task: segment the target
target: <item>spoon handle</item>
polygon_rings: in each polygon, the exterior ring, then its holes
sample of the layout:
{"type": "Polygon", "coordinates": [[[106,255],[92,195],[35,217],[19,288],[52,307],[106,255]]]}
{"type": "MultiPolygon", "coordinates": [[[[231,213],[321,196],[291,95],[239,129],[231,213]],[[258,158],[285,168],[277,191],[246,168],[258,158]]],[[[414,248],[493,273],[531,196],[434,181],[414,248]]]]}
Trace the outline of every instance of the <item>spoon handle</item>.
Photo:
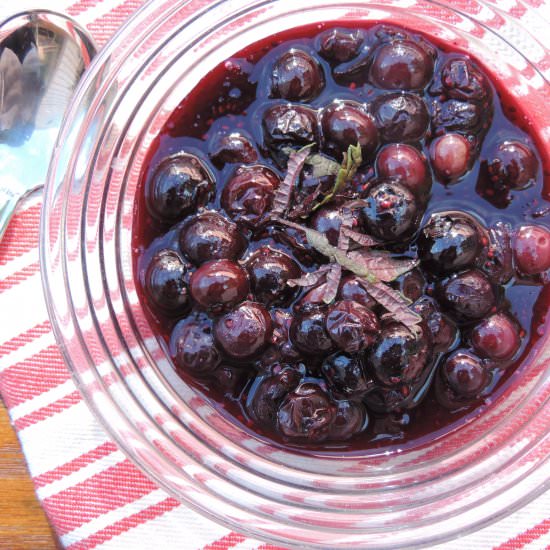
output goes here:
{"type": "Polygon", "coordinates": [[[8,188],[0,188],[0,242],[2,239],[6,229],[12,217],[20,198],[20,194],[14,192],[8,188]]]}

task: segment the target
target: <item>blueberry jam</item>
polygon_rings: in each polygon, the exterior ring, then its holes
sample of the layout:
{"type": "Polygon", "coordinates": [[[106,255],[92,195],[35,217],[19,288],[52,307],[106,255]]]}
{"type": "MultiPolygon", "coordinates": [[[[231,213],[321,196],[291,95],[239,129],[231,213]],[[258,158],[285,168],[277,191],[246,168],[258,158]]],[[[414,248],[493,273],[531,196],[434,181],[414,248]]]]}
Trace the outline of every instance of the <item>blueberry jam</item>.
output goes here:
{"type": "Polygon", "coordinates": [[[330,24],[295,29],[254,44],[212,70],[180,104],[151,147],[137,202],[134,241],[137,286],[153,327],[165,342],[177,373],[225,413],[260,437],[301,450],[363,452],[422,444],[479,416],[522,371],[522,365],[544,335],[550,293],[550,201],[543,181],[549,170],[519,104],[494,84],[478,60],[405,29],[384,24],[341,27],[330,24]]]}

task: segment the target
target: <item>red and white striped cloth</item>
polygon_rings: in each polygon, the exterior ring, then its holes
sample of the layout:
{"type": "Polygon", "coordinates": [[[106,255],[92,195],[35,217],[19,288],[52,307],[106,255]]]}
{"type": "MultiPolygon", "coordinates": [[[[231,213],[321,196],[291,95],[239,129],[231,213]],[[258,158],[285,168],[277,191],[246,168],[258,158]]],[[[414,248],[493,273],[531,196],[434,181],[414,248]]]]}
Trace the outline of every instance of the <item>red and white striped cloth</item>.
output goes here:
{"type": "MultiPolygon", "coordinates": [[[[39,498],[63,546],[73,550],[94,548],[139,550],[154,547],[173,549],[247,550],[275,548],[230,531],[198,515],[168,495],[140,473],[109,439],[91,415],[69,376],[53,337],[42,295],[38,258],[38,232],[41,203],[41,196],[37,194],[21,204],[0,246],[0,391],[19,436],[39,498]]],[[[546,493],[519,511],[493,525],[457,541],[438,546],[438,550],[471,549],[527,550],[550,548],[550,493],[546,493]]],[[[142,0],[42,0],[42,6],[65,11],[87,26],[101,47],[130,13],[142,5],[142,0]]],[[[521,16],[526,12],[513,0],[499,0],[497,4],[521,16]]],[[[541,10],[550,7],[542,0],[529,0],[529,4],[541,10]]],[[[21,0],[17,6],[21,8],[35,0],[21,0]]]]}

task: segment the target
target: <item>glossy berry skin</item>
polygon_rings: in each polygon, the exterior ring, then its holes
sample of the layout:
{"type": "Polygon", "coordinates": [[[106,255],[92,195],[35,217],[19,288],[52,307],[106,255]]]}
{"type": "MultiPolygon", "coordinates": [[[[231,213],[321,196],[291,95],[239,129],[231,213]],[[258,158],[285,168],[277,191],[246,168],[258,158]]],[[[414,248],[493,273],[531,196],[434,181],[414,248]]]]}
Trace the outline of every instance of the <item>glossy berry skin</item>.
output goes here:
{"type": "Polygon", "coordinates": [[[268,107],[264,112],[262,119],[262,125],[265,144],[271,147],[280,147],[284,145],[297,146],[301,146],[318,141],[318,130],[317,113],[312,109],[303,105],[285,103],[283,104],[277,103],[268,107]]]}
{"type": "Polygon", "coordinates": [[[517,270],[526,275],[536,275],[550,269],[550,231],[543,227],[534,225],[524,225],[516,233],[513,240],[513,251],[514,259],[517,270]]]}
{"type": "Polygon", "coordinates": [[[404,296],[413,302],[419,299],[424,294],[427,284],[425,277],[421,269],[415,268],[397,278],[391,285],[404,296]]]}
{"type": "Polygon", "coordinates": [[[449,356],[441,367],[441,375],[443,380],[457,397],[474,398],[488,385],[490,378],[488,371],[483,365],[482,361],[474,354],[466,350],[459,349],[449,356]]]}
{"type": "Polygon", "coordinates": [[[170,348],[178,372],[190,374],[194,376],[203,377],[211,374],[217,368],[221,361],[221,356],[217,348],[214,344],[211,325],[208,321],[183,319],[175,327],[171,335],[170,348]]]}
{"type": "Polygon", "coordinates": [[[380,326],[377,316],[369,309],[357,302],[346,300],[335,302],[329,309],[326,318],[326,330],[330,337],[340,350],[350,353],[356,353],[369,347],[376,339],[380,330],[380,326]]]}
{"type": "Polygon", "coordinates": [[[380,45],[375,51],[370,70],[370,79],[373,85],[382,89],[395,90],[418,90],[424,88],[431,79],[433,71],[433,60],[427,52],[417,44],[408,40],[396,40],[380,45]]]}
{"type": "Polygon", "coordinates": [[[352,275],[348,275],[343,278],[341,282],[338,294],[338,298],[341,300],[348,300],[357,302],[371,310],[377,305],[377,302],[372,298],[361,284],[358,277],[352,275]]]}
{"type": "Polygon", "coordinates": [[[497,144],[489,154],[487,160],[488,173],[492,184],[498,187],[503,187],[515,189],[522,189],[534,182],[538,168],[538,161],[532,149],[523,143],[515,140],[507,140],[497,144]]]}
{"type": "Polygon", "coordinates": [[[486,103],[490,100],[491,90],[489,83],[486,76],[482,72],[472,61],[463,57],[448,59],[441,69],[441,88],[436,91],[442,93],[448,98],[463,101],[468,101],[480,103],[486,103]]]}
{"type": "Polygon", "coordinates": [[[251,388],[247,402],[247,410],[251,417],[262,426],[275,429],[277,421],[277,413],[280,403],[287,394],[298,386],[302,377],[301,373],[297,370],[291,367],[286,366],[277,373],[267,376],[257,377],[251,388]]]}
{"type": "Polygon", "coordinates": [[[342,400],[336,402],[336,412],[333,420],[330,426],[328,439],[334,441],[345,441],[362,432],[367,428],[369,420],[365,406],[361,403],[356,401],[342,400]]]}
{"type": "Polygon", "coordinates": [[[350,145],[360,144],[364,163],[374,153],[378,145],[378,131],[374,122],[370,115],[364,111],[360,104],[349,101],[335,101],[323,110],[321,116],[321,123],[326,150],[332,154],[340,161],[342,155],[350,145]]]}
{"type": "Polygon", "coordinates": [[[278,411],[278,428],[282,435],[291,440],[304,440],[310,443],[318,443],[328,439],[330,427],[336,415],[336,405],[322,389],[316,383],[304,382],[285,397],[278,411]]]}
{"type": "Polygon", "coordinates": [[[296,288],[293,288],[287,284],[287,280],[298,278],[301,274],[301,270],[297,263],[288,255],[282,252],[264,246],[255,251],[246,263],[246,268],[248,272],[251,284],[252,291],[257,300],[267,306],[278,305],[276,306],[288,305],[296,293],[296,288]]]}
{"type": "Polygon", "coordinates": [[[325,82],[323,70],[319,63],[309,54],[302,50],[293,48],[282,54],[273,67],[273,71],[271,93],[273,98],[281,98],[293,101],[308,101],[318,96],[324,87],[325,82]]]}
{"type": "Polygon", "coordinates": [[[366,373],[365,366],[358,355],[350,355],[339,352],[328,357],[324,360],[321,368],[321,372],[333,394],[347,398],[359,398],[372,388],[373,384],[366,373]]]}
{"type": "Polygon", "coordinates": [[[150,214],[158,220],[164,223],[173,223],[182,219],[210,201],[215,191],[215,184],[214,177],[203,162],[193,154],[180,153],[164,160],[154,172],[152,177],[147,183],[146,192],[147,204],[150,214]]]}
{"type": "Polygon", "coordinates": [[[428,348],[429,343],[424,329],[417,335],[400,323],[393,323],[384,327],[377,341],[368,354],[368,362],[377,380],[386,387],[396,387],[416,381],[421,375],[427,365],[430,353],[428,348]]]}
{"type": "MultiPolygon", "coordinates": [[[[316,211],[311,218],[310,227],[315,230],[325,234],[329,241],[333,246],[337,245],[343,218],[343,213],[341,208],[330,206],[323,207],[316,211]]],[[[358,210],[355,210],[350,213],[352,219],[353,231],[361,232],[362,228],[360,224],[360,215],[358,210]]]]}
{"type": "Polygon", "coordinates": [[[427,224],[423,227],[417,240],[418,254],[425,268],[436,274],[443,274],[461,270],[474,264],[481,251],[481,244],[478,230],[473,221],[457,212],[457,213],[440,214],[436,213],[431,216],[427,224]]]}
{"type": "Polygon", "coordinates": [[[436,287],[437,296],[440,302],[448,312],[460,321],[468,321],[482,318],[489,313],[491,309],[495,306],[496,300],[494,289],[487,276],[480,271],[475,269],[471,269],[462,272],[452,277],[446,281],[439,281],[436,287]]]}
{"type": "Polygon", "coordinates": [[[426,199],[430,192],[431,188],[431,179],[428,171],[427,162],[423,154],[419,150],[412,146],[406,144],[396,143],[385,146],[378,154],[376,160],[376,167],[378,176],[383,179],[395,179],[419,198],[426,199]]]}
{"type": "Polygon", "coordinates": [[[362,208],[362,218],[368,233],[385,241],[391,241],[408,235],[415,230],[417,221],[417,202],[411,191],[399,183],[391,182],[383,182],[370,189],[365,199],[366,206],[362,208]]]}
{"type": "Polygon", "coordinates": [[[441,310],[437,303],[433,298],[426,296],[421,296],[411,307],[412,310],[421,315],[431,335],[433,350],[437,353],[442,353],[446,352],[455,345],[458,340],[460,333],[455,323],[446,315],[441,310]]]}
{"type": "Polygon", "coordinates": [[[341,63],[349,61],[357,56],[364,41],[364,36],[360,30],[342,29],[341,28],[328,30],[322,33],[318,38],[318,51],[321,56],[330,62],[337,63],[341,63]]]}
{"type": "Polygon", "coordinates": [[[221,196],[221,204],[230,217],[238,223],[253,225],[258,224],[265,214],[270,211],[275,191],[280,183],[279,177],[270,169],[261,165],[252,165],[238,168],[223,188],[221,196]]]}
{"type": "Polygon", "coordinates": [[[386,142],[398,142],[417,141],[423,138],[429,126],[429,115],[427,107],[422,98],[415,94],[406,92],[400,92],[382,95],[372,102],[372,112],[382,140],[386,142]]]}
{"type": "Polygon", "coordinates": [[[449,132],[460,132],[472,135],[478,134],[483,127],[484,123],[487,119],[487,112],[480,104],[467,101],[460,101],[452,99],[442,102],[438,99],[434,99],[431,103],[430,108],[433,128],[436,135],[442,135],[449,132]]]}
{"type": "Polygon", "coordinates": [[[521,341],[518,324],[508,315],[502,312],[498,312],[484,319],[473,329],[471,337],[472,343],[475,349],[481,356],[498,361],[503,361],[511,359],[517,352],[521,345],[521,341]]]}
{"type": "Polygon", "coordinates": [[[262,304],[247,301],[242,303],[234,309],[216,320],[214,326],[214,333],[216,342],[226,355],[235,360],[244,360],[253,358],[263,351],[270,341],[273,328],[270,314],[262,304]]]}
{"type": "Polygon", "coordinates": [[[236,263],[229,260],[222,259],[205,263],[194,272],[190,279],[190,289],[192,298],[202,307],[215,313],[221,312],[232,308],[245,299],[249,291],[249,282],[247,272],[236,263]]]}
{"type": "Polygon", "coordinates": [[[467,139],[461,135],[456,133],[448,133],[436,139],[430,146],[430,155],[432,166],[438,178],[445,182],[455,182],[467,173],[470,167],[471,161],[471,146],[467,139]]]}
{"type": "Polygon", "coordinates": [[[211,138],[209,146],[209,156],[215,166],[219,169],[223,168],[227,164],[250,164],[258,161],[258,152],[248,137],[239,132],[217,134],[211,138]]]}
{"type": "Polygon", "coordinates": [[[186,280],[186,276],[189,268],[175,251],[167,249],[163,249],[154,256],[149,265],[145,274],[145,289],[149,298],[154,306],[158,308],[163,312],[169,315],[176,315],[185,312],[190,303],[189,290],[186,280]]]}
{"type": "Polygon", "coordinates": [[[302,310],[297,312],[292,321],[289,332],[290,338],[295,347],[303,353],[309,355],[323,355],[330,352],[334,347],[333,342],[326,330],[326,311],[322,308],[313,306],[306,306],[302,310]]]}
{"type": "Polygon", "coordinates": [[[193,218],[183,226],[179,238],[180,249],[196,265],[200,265],[206,261],[222,259],[236,260],[241,257],[248,244],[246,239],[235,224],[217,212],[205,212],[193,218]]]}

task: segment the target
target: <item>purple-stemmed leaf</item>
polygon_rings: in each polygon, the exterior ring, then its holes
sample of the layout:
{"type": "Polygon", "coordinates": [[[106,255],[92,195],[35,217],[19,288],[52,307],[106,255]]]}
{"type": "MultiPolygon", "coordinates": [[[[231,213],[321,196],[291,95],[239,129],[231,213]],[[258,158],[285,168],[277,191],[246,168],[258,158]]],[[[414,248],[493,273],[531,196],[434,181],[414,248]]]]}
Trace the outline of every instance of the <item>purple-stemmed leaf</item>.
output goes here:
{"type": "Polygon", "coordinates": [[[341,279],[342,273],[342,267],[336,263],[332,263],[328,272],[327,273],[326,278],[325,289],[323,297],[323,301],[325,304],[329,304],[333,302],[336,298],[338,291],[341,279]]]}
{"type": "Polygon", "coordinates": [[[362,267],[380,281],[387,282],[391,282],[416,267],[419,261],[410,259],[401,259],[393,257],[390,253],[383,251],[377,251],[362,249],[361,250],[351,251],[347,253],[348,258],[362,267]]]}
{"type": "Polygon", "coordinates": [[[370,282],[364,279],[359,282],[370,296],[389,312],[391,313],[394,320],[403,324],[410,328],[415,326],[422,322],[422,317],[414,312],[408,306],[412,303],[407,298],[397,291],[388,286],[382,282],[370,282]]]}
{"type": "Polygon", "coordinates": [[[372,247],[380,245],[381,241],[369,235],[362,233],[357,232],[347,227],[342,226],[341,230],[341,234],[363,247],[372,247]]]}
{"type": "Polygon", "coordinates": [[[298,286],[303,287],[307,287],[314,286],[318,284],[324,279],[326,278],[331,268],[329,264],[324,266],[321,266],[318,270],[311,272],[304,273],[301,277],[294,279],[288,279],[287,284],[292,287],[298,286]]]}
{"type": "Polygon", "coordinates": [[[284,216],[285,213],[290,203],[295,183],[299,176],[302,170],[310,151],[312,144],[303,148],[296,152],[294,151],[290,154],[287,165],[287,172],[284,179],[275,192],[273,203],[272,216],[284,216]]]}

